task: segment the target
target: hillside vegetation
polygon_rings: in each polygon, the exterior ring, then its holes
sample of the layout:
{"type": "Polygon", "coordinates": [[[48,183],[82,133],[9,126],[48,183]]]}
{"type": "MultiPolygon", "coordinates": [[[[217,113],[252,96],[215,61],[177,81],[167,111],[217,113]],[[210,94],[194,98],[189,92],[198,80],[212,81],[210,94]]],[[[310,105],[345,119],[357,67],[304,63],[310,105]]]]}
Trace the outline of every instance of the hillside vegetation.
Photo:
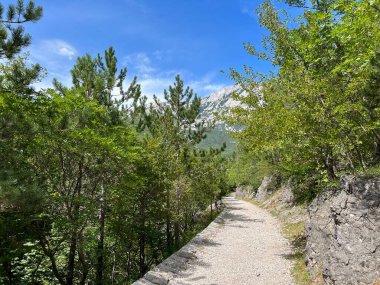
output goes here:
{"type": "MultiPolygon", "coordinates": [[[[258,13],[261,25],[269,31],[263,42],[264,50],[259,50],[249,43],[245,45],[247,51],[254,56],[268,61],[278,69],[276,73],[264,74],[254,68],[246,67],[243,74],[231,68],[231,77],[248,93],[247,97],[235,93],[235,98],[248,107],[238,106],[232,109],[232,114],[227,118],[230,123],[244,126],[243,130],[234,134],[240,145],[240,153],[234,167],[231,168],[233,173],[244,164],[255,172],[277,172],[286,177],[292,177],[298,186],[295,193],[304,200],[311,200],[319,190],[324,188],[326,184],[334,185],[337,178],[341,173],[367,172],[378,167],[380,152],[379,106],[380,102],[380,31],[379,27],[380,19],[379,1],[351,1],[341,0],[317,1],[287,0],[288,5],[300,8],[302,12],[297,18],[293,18],[283,10],[277,10],[271,1],[266,1],[259,6],[258,13]]],[[[236,183],[245,182],[245,178],[241,176],[236,183]]]]}
{"type": "Polygon", "coordinates": [[[272,72],[264,73],[246,64],[242,72],[232,68],[229,75],[237,84],[219,99],[212,96],[205,100],[206,106],[178,75],[163,93],[163,99],[148,98],[143,94],[137,77],[127,77],[127,68],[120,69],[115,50],[111,47],[97,56],[87,54],[76,59],[71,71],[72,85],[67,86],[55,79],[48,88],[37,90],[35,86],[47,72],[20,52],[31,43],[31,37],[25,31],[26,23],[39,22],[43,9],[32,1],[25,3],[20,0],[14,5],[0,6],[0,284],[130,284],[180,247],[212,219],[218,200],[233,189],[231,185],[246,185],[257,186],[267,173],[280,180],[293,182],[296,202],[310,202],[323,188],[336,186],[339,176],[344,173],[380,174],[380,0],[284,0],[287,5],[298,9],[299,15],[295,18],[283,10],[278,10],[272,1],[264,0],[257,10],[261,26],[267,29],[261,49],[250,43],[244,44],[247,52],[258,59],[268,61],[273,67],[272,72]],[[224,104],[230,108],[227,112],[212,113],[224,104]]]}
{"type": "Polygon", "coordinates": [[[126,69],[118,70],[118,61],[113,47],[95,57],[88,54],[78,58],[71,71],[73,85],[69,87],[55,80],[49,89],[36,90],[34,85],[43,75],[43,68],[37,64],[29,64],[27,58],[19,55],[21,49],[30,44],[30,36],[25,33],[21,23],[38,21],[42,15],[42,8],[31,2],[25,6],[22,0],[10,6],[0,10],[0,59],[0,284],[129,284],[178,248],[206,222],[209,216],[200,217],[200,213],[210,207],[212,219],[213,203],[228,190],[225,181],[225,167],[220,149],[198,150],[195,146],[203,139],[207,124],[195,121],[200,112],[200,100],[178,75],[173,84],[164,91],[164,99],[160,101],[155,97],[155,108],[147,102],[135,77],[126,85],[126,69]]]}

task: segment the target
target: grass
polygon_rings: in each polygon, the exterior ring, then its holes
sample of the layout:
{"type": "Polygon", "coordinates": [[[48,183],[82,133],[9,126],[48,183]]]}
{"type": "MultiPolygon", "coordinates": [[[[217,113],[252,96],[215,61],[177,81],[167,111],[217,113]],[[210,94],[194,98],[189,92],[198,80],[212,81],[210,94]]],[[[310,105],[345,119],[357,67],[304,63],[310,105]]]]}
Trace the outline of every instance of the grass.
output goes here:
{"type": "Polygon", "coordinates": [[[303,221],[296,223],[286,223],[283,227],[283,233],[286,238],[292,241],[299,239],[303,236],[304,232],[304,229],[305,225],[303,221]]]}
{"type": "Polygon", "coordinates": [[[380,167],[378,166],[372,166],[365,169],[366,170],[360,169],[356,169],[354,173],[355,175],[360,176],[371,178],[372,177],[376,177],[380,176],[380,167]]]}
{"type": "Polygon", "coordinates": [[[305,262],[305,257],[304,253],[306,244],[306,239],[304,234],[304,230],[305,226],[304,222],[298,222],[296,223],[286,223],[283,225],[282,232],[285,237],[291,242],[294,252],[290,257],[293,262],[293,267],[291,271],[292,276],[294,280],[297,285],[312,285],[317,284],[311,278],[307,270],[305,262]]]}
{"type": "Polygon", "coordinates": [[[262,207],[262,204],[260,202],[247,198],[242,198],[244,199],[240,199],[242,200],[250,203],[256,206],[261,207],[262,207]]]}
{"type": "Polygon", "coordinates": [[[297,285],[311,285],[316,284],[316,283],[312,281],[310,276],[307,271],[307,268],[304,261],[304,254],[301,252],[296,252],[295,255],[293,262],[293,267],[291,271],[292,276],[297,285]]]}

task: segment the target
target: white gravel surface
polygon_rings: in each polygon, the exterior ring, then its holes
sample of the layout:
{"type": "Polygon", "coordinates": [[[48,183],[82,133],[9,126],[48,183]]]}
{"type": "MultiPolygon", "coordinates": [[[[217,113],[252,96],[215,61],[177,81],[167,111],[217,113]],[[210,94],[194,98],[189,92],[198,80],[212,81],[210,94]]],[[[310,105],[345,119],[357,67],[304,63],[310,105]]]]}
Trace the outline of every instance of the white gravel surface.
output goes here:
{"type": "Polygon", "coordinates": [[[289,242],[280,234],[280,223],[266,211],[248,202],[238,200],[228,196],[224,201],[227,207],[223,214],[202,233],[203,242],[199,243],[198,247],[195,253],[196,257],[187,264],[186,268],[176,273],[173,279],[169,281],[168,285],[186,285],[190,284],[219,285],[289,285],[294,284],[290,275],[291,261],[289,257],[292,253],[289,242]]]}

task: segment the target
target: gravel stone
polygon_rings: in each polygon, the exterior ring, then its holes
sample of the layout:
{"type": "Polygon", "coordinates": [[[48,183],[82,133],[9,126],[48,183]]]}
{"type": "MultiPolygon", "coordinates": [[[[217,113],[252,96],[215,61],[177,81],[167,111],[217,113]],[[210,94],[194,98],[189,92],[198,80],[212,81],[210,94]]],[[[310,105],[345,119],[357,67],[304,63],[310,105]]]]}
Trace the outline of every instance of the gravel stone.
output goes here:
{"type": "Polygon", "coordinates": [[[214,222],[202,234],[203,243],[199,243],[199,250],[195,253],[196,259],[189,261],[187,269],[177,273],[168,284],[173,285],[177,284],[186,285],[190,284],[219,285],[230,284],[241,285],[290,285],[294,284],[290,275],[291,262],[289,257],[292,253],[288,241],[280,234],[280,223],[266,211],[250,203],[228,197],[223,200],[227,206],[226,210],[221,215],[218,223],[214,222]]]}

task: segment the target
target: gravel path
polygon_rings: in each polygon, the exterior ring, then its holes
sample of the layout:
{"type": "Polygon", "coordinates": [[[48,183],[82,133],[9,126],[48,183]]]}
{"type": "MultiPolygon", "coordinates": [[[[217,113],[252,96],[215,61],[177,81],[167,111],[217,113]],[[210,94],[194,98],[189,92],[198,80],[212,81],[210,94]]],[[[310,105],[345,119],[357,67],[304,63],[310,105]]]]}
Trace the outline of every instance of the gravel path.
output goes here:
{"type": "Polygon", "coordinates": [[[192,259],[183,270],[179,271],[167,284],[172,285],[205,284],[203,285],[254,285],[289,285],[294,284],[290,275],[291,262],[288,257],[291,253],[290,246],[280,233],[280,223],[266,211],[248,202],[238,200],[228,196],[224,201],[227,207],[226,211],[214,222],[207,228],[195,253],[196,258],[192,259]]]}

